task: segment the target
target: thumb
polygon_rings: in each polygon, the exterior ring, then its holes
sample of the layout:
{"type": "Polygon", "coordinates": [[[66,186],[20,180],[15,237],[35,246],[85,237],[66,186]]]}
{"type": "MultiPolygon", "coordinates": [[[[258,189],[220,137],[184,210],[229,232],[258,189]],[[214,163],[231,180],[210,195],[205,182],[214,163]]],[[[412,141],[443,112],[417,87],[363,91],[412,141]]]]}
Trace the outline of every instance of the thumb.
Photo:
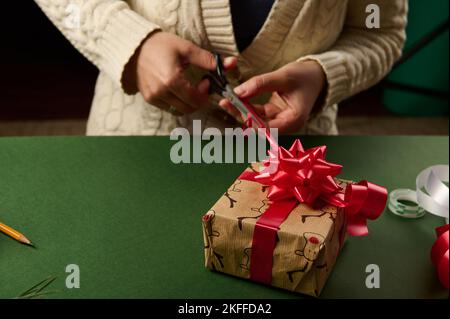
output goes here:
{"type": "Polygon", "coordinates": [[[276,91],[282,88],[283,80],[281,76],[276,72],[272,72],[255,76],[238,86],[234,90],[236,94],[243,98],[247,98],[255,96],[263,93],[276,91]]]}
{"type": "Polygon", "coordinates": [[[212,71],[215,70],[216,66],[216,62],[215,57],[212,53],[199,47],[195,45],[192,45],[189,50],[187,58],[189,63],[203,69],[212,71]]]}

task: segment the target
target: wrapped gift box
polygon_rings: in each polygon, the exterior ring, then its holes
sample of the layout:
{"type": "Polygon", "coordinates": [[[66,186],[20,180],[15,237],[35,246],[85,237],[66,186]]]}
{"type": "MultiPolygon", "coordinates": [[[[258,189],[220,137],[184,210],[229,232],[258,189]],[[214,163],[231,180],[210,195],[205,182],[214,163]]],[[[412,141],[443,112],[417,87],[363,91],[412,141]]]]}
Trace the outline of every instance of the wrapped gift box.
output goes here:
{"type": "MultiPolygon", "coordinates": [[[[345,237],[345,222],[346,216],[343,209],[326,204],[313,208],[305,204],[299,203],[280,226],[277,232],[277,242],[273,254],[272,277],[271,285],[289,290],[314,296],[318,296],[322,290],[344,243],[345,237]]],[[[256,182],[244,180],[238,178],[218,201],[203,217],[203,231],[205,247],[205,263],[206,267],[214,270],[243,278],[250,279],[250,260],[253,234],[256,222],[268,207],[267,187],[256,182]]],[[[337,181],[344,191],[346,183],[342,181],[337,181]]],[[[252,167],[247,169],[248,173],[257,168],[252,167]]]]}
{"type": "Polygon", "coordinates": [[[219,271],[258,282],[314,296],[318,296],[322,290],[344,243],[346,234],[353,236],[364,236],[368,234],[367,221],[377,219],[384,210],[388,191],[383,187],[364,180],[357,183],[336,178],[343,166],[325,161],[326,146],[320,146],[305,150],[297,139],[288,150],[272,142],[274,148],[269,151],[269,157],[262,164],[256,163],[243,172],[239,177],[203,218],[206,267],[219,271]]]}

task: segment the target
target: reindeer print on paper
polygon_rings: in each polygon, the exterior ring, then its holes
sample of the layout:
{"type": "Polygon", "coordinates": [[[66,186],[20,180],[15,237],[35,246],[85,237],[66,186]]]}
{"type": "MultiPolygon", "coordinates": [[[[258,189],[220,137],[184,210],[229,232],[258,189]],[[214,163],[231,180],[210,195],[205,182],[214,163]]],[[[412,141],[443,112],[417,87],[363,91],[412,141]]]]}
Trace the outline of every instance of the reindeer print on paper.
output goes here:
{"type": "Polygon", "coordinates": [[[249,271],[249,267],[251,252],[251,247],[248,247],[244,249],[243,254],[243,260],[241,264],[240,263],[240,268],[244,269],[245,270],[249,271]]]}
{"type": "Polygon", "coordinates": [[[269,200],[267,199],[265,199],[261,201],[261,205],[258,207],[253,207],[252,206],[251,211],[256,213],[258,215],[250,216],[246,216],[238,217],[238,226],[241,231],[242,231],[242,224],[245,219],[257,219],[265,212],[269,205],[269,200]]]}
{"type": "Polygon", "coordinates": [[[307,218],[320,218],[324,216],[328,215],[328,217],[331,221],[333,225],[332,230],[332,232],[330,236],[330,240],[332,240],[335,233],[336,217],[337,215],[336,208],[331,206],[322,206],[324,207],[320,208],[321,213],[317,215],[307,215],[303,214],[301,215],[301,219],[302,223],[306,223],[307,218]]]}
{"type": "MultiPolygon", "coordinates": [[[[252,248],[250,247],[246,247],[248,248],[244,248],[242,256],[242,263],[240,264],[240,268],[241,268],[248,271],[250,270],[249,268],[250,264],[251,254],[252,248]]],[[[276,242],[278,245],[279,239],[280,241],[278,234],[276,236],[276,242]]]]}
{"type": "Polygon", "coordinates": [[[229,208],[234,208],[234,207],[237,202],[230,194],[230,192],[241,192],[242,190],[236,187],[243,182],[242,181],[238,179],[235,182],[231,187],[229,190],[228,188],[224,195],[229,201],[229,208]]]}
{"type": "MultiPolygon", "coordinates": [[[[288,277],[290,282],[294,282],[294,274],[301,272],[304,273],[308,268],[310,264],[314,264],[318,258],[320,251],[324,248],[325,244],[324,242],[325,240],[324,236],[316,233],[310,232],[305,232],[303,235],[303,247],[300,249],[295,251],[295,255],[302,257],[301,266],[298,268],[287,272],[288,277]]],[[[326,268],[326,264],[322,265],[316,265],[316,268],[326,268]]]]}
{"type": "Polygon", "coordinates": [[[203,217],[204,232],[208,238],[208,244],[204,246],[204,249],[211,249],[212,254],[211,257],[212,258],[211,265],[213,269],[213,270],[217,270],[218,265],[219,266],[223,269],[224,268],[224,264],[223,262],[224,256],[220,254],[212,249],[211,248],[209,243],[213,240],[214,237],[218,237],[220,236],[220,232],[219,232],[212,227],[214,227],[215,211],[213,210],[209,210],[203,217]]]}

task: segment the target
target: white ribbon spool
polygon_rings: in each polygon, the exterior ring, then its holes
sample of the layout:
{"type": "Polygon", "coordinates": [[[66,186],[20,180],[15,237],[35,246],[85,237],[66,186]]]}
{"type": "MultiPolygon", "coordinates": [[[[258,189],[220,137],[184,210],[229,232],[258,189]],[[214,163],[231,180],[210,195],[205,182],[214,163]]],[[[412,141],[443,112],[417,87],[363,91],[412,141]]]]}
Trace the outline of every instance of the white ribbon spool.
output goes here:
{"type": "Polygon", "coordinates": [[[398,189],[391,192],[389,198],[389,208],[394,214],[408,218],[417,218],[422,217],[424,213],[419,209],[421,208],[434,215],[446,218],[446,223],[448,223],[449,213],[449,188],[445,183],[449,182],[449,165],[435,165],[425,169],[416,177],[416,191],[405,189],[398,189]],[[406,205],[399,202],[399,200],[405,200],[417,203],[418,207],[406,205]],[[415,209],[417,213],[413,213],[415,209]]]}

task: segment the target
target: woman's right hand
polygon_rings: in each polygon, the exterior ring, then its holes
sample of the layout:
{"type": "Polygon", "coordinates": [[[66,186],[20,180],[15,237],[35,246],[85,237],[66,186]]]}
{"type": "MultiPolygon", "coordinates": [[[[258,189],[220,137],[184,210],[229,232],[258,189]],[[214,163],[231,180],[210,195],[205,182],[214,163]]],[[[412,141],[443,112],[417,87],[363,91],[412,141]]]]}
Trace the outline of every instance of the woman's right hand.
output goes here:
{"type": "MultiPolygon", "coordinates": [[[[152,34],[144,41],[136,55],[135,68],[135,77],[136,85],[146,102],[169,111],[171,105],[180,113],[191,113],[208,103],[208,96],[209,82],[206,78],[195,85],[186,78],[184,72],[189,65],[193,65],[205,70],[211,71],[216,69],[216,63],[214,55],[210,52],[199,47],[193,43],[170,33],[162,32],[157,32],[152,34]]],[[[226,58],[223,62],[225,68],[229,69],[234,67],[237,62],[236,58],[226,58]]]]}

